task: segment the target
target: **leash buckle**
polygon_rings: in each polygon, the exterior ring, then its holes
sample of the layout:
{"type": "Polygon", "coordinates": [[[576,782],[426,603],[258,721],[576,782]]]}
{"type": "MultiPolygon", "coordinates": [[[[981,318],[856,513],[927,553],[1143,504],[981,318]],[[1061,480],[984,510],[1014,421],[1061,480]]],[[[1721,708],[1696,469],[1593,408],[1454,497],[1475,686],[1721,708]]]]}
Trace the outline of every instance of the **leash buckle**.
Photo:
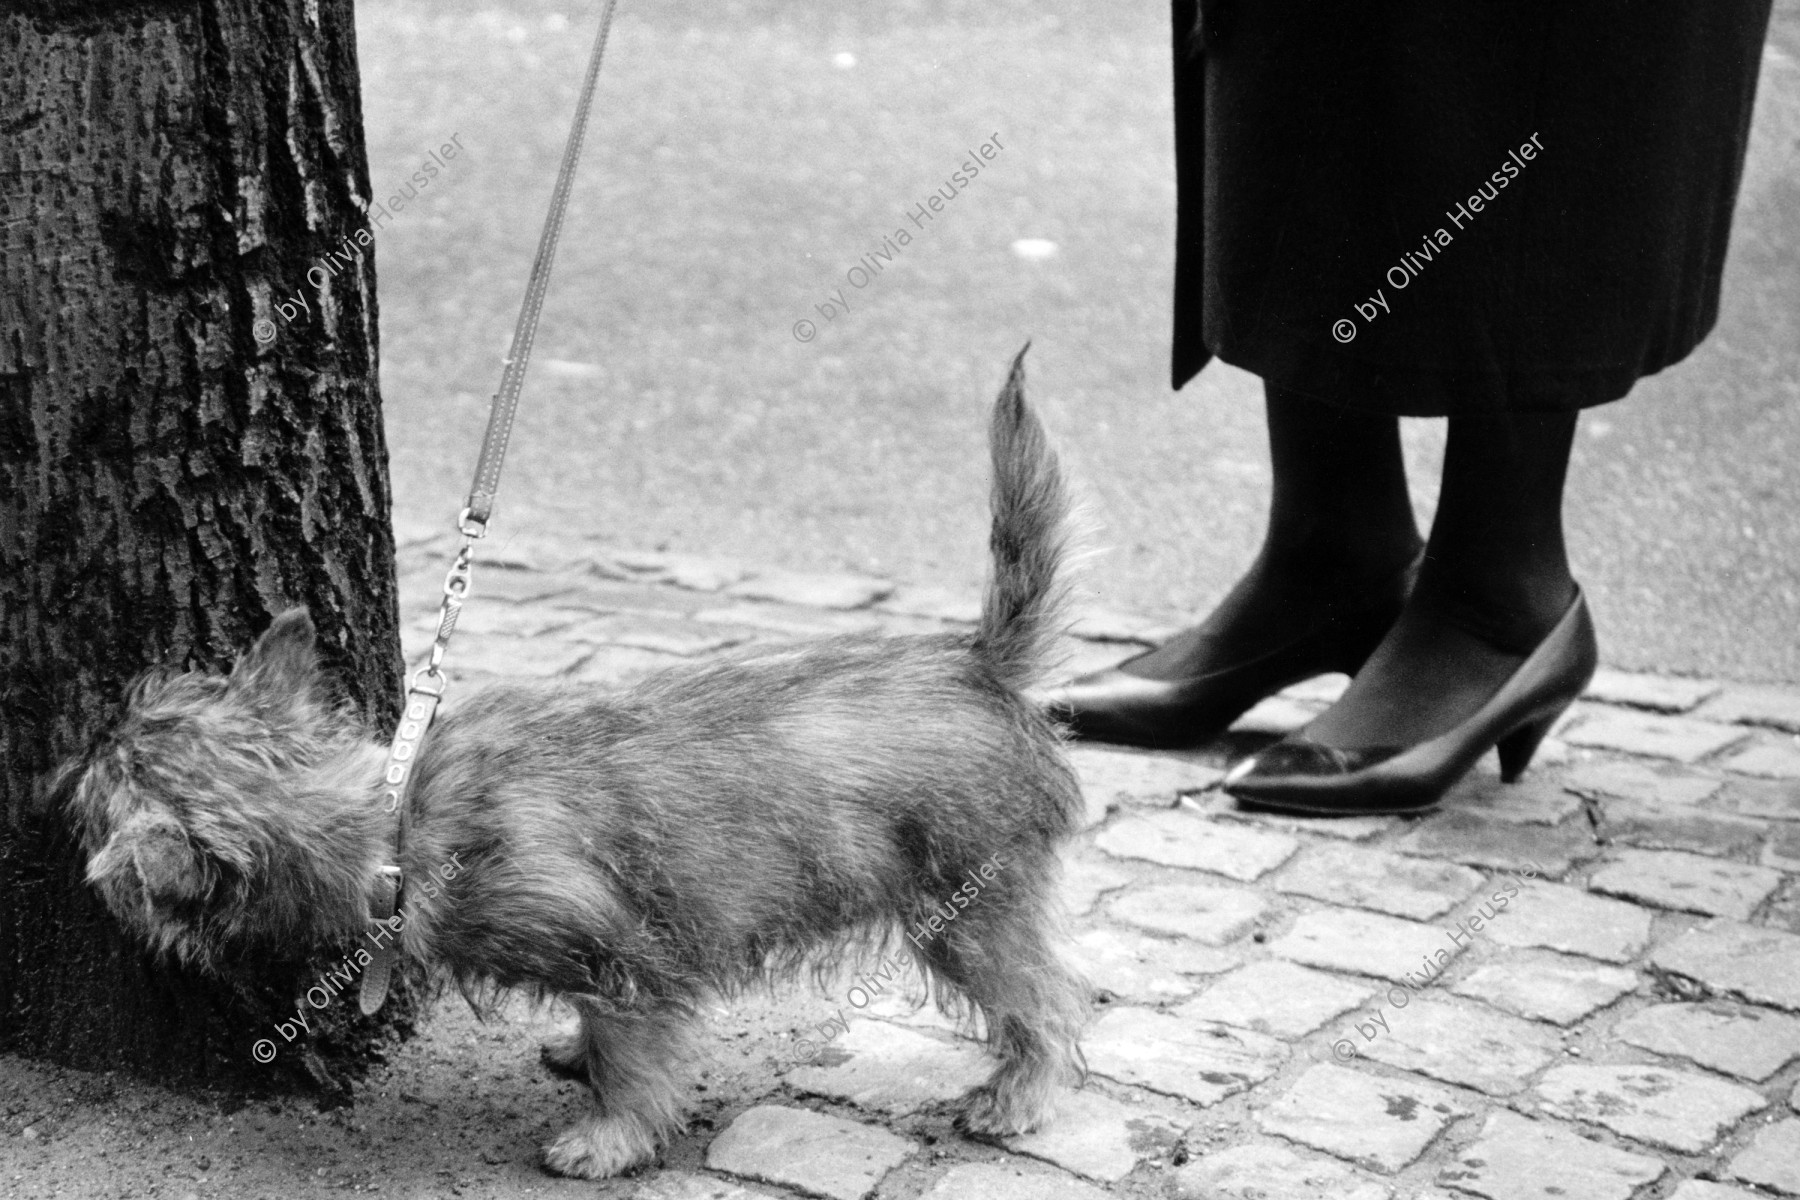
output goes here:
{"type": "Polygon", "coordinates": [[[409,693],[415,693],[431,697],[435,700],[441,700],[446,690],[448,681],[445,675],[436,664],[429,664],[416,671],[409,689],[409,693]],[[435,681],[435,688],[426,686],[425,680],[435,681]]]}

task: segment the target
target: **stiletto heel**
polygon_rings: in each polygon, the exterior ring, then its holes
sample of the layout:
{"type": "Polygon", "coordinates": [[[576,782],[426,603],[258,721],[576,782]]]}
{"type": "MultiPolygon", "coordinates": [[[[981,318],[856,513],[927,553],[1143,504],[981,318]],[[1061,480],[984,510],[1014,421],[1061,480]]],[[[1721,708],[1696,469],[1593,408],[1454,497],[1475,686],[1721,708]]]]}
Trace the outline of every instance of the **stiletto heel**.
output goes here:
{"type": "Polygon", "coordinates": [[[1310,739],[1306,728],[1233,766],[1223,782],[1224,789],[1245,803],[1291,812],[1326,815],[1415,812],[1436,804],[1491,746],[1498,749],[1503,779],[1510,783],[1522,774],[1555,721],[1585,688],[1597,667],[1597,650],[1591,619],[1579,589],[1564,617],[1499,690],[1471,716],[1443,734],[1412,746],[1333,747],[1310,739]]]}
{"type": "Polygon", "coordinates": [[[1524,725],[1498,742],[1496,746],[1500,765],[1502,782],[1513,783],[1525,772],[1538,747],[1561,714],[1559,710],[1546,718],[1524,725]]]}

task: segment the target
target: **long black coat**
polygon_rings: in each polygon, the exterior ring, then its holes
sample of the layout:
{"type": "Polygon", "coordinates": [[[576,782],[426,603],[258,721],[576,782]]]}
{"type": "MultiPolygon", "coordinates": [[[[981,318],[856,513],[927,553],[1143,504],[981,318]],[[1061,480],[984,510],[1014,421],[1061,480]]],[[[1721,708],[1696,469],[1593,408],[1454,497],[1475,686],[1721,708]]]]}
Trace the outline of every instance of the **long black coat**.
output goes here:
{"type": "Polygon", "coordinates": [[[1624,396],[1636,379],[1682,359],[1713,326],[1771,0],[1208,0],[1198,31],[1195,0],[1173,0],[1178,217],[1173,382],[1179,388],[1214,354],[1273,382],[1332,403],[1407,416],[1588,407],[1624,396]]]}

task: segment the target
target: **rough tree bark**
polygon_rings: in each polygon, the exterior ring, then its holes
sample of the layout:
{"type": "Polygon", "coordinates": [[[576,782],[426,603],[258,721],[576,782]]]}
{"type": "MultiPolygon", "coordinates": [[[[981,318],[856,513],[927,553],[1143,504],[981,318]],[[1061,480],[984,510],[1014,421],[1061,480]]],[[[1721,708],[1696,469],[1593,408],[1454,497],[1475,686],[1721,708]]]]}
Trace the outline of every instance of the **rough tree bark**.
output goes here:
{"type": "Polygon", "coordinates": [[[88,889],[65,817],[46,800],[41,777],[115,713],[125,683],[148,664],[223,667],[280,609],[301,602],[313,611],[328,658],[351,700],[384,725],[396,714],[400,666],[386,452],[375,380],[377,344],[373,258],[345,253],[306,277],[368,225],[354,198],[368,195],[351,0],[11,0],[0,8],[0,1047],[88,1068],[123,1067],[167,1079],[275,1086],[302,1081],[336,1090],[413,1009],[405,993],[375,1022],[360,1020],[349,997],[322,1012],[326,1025],[263,1067],[250,1051],[320,974],[316,964],[254,961],[223,983],[150,961],[122,935],[88,889]],[[289,321],[279,305],[303,289],[309,307],[289,321]]]}

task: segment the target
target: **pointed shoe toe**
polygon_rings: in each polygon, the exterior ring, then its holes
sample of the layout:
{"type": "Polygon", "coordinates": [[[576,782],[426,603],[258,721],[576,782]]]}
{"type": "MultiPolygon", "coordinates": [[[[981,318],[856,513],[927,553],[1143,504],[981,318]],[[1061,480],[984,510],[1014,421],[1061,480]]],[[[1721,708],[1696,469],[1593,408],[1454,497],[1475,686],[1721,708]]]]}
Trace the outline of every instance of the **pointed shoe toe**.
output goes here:
{"type": "Polygon", "coordinates": [[[1241,761],[1225,778],[1225,785],[1251,792],[1268,781],[1297,777],[1326,779],[1352,775],[1403,752],[1405,747],[1369,747],[1348,749],[1328,746],[1307,740],[1287,738],[1241,761]]]}
{"type": "Polygon", "coordinates": [[[1235,671],[1175,681],[1149,679],[1114,667],[1086,675],[1043,693],[1039,700],[1077,739],[1158,748],[1182,748],[1201,744],[1218,733],[1261,696],[1248,696],[1259,689],[1259,681],[1239,678],[1235,671]]]}
{"type": "Polygon", "coordinates": [[[1247,807],[1319,816],[1345,816],[1418,811],[1433,805],[1441,795],[1431,781],[1380,770],[1383,765],[1408,753],[1405,747],[1332,748],[1293,735],[1234,766],[1224,779],[1222,787],[1247,807]]]}

